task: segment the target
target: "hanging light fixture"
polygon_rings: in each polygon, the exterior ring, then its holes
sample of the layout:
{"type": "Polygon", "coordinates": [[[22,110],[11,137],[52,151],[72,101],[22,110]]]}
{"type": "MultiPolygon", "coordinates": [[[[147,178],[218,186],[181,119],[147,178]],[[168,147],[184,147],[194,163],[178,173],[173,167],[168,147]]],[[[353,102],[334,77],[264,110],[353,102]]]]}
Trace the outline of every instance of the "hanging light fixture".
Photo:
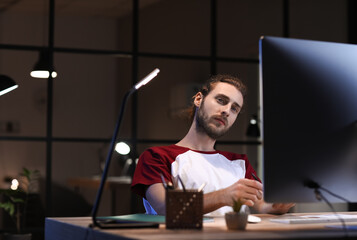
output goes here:
{"type": "Polygon", "coordinates": [[[257,115],[252,115],[247,129],[246,135],[250,137],[260,137],[260,130],[258,124],[258,119],[257,115]]]}
{"type": "MultiPolygon", "coordinates": [[[[34,78],[48,78],[49,76],[49,72],[51,68],[49,65],[49,58],[48,51],[45,49],[40,51],[40,55],[39,60],[35,65],[33,70],[31,71],[30,75],[34,78]]],[[[52,78],[56,78],[57,77],[57,73],[52,67],[52,75],[51,73],[52,78]]]]}
{"type": "Polygon", "coordinates": [[[11,78],[5,75],[0,75],[0,96],[9,92],[17,88],[18,86],[15,81],[11,78]]]}

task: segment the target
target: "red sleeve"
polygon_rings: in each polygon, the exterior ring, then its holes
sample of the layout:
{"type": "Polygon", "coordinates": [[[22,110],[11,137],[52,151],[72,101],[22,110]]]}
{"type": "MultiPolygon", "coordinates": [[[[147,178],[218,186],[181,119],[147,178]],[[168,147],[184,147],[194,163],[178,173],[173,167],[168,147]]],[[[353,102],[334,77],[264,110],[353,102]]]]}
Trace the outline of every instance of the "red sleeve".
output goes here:
{"type": "Polygon", "coordinates": [[[253,174],[257,177],[259,182],[262,182],[257,175],[256,171],[255,171],[247,159],[246,162],[246,173],[245,177],[252,180],[257,180],[251,175],[253,174]]]}
{"type": "Polygon", "coordinates": [[[164,154],[157,151],[156,152],[154,148],[150,148],[143,152],[139,158],[138,164],[137,164],[133,178],[131,188],[133,192],[145,198],[145,194],[147,187],[153,184],[158,183],[162,183],[160,174],[162,174],[166,180],[171,179],[171,164],[168,158],[164,154]]]}

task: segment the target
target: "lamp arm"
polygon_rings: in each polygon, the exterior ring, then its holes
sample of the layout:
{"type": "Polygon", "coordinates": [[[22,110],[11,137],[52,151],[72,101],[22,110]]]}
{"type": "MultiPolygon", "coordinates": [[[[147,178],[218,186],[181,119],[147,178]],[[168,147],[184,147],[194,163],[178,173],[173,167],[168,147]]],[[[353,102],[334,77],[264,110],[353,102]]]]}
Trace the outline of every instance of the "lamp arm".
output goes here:
{"type": "Polygon", "coordinates": [[[115,144],[120,127],[123,117],[126,105],[127,102],[129,98],[136,90],[136,88],[132,88],[128,91],[127,91],[123,98],[120,111],[118,117],[113,135],[111,141],[110,148],[108,152],[106,160],[104,169],[102,174],[102,178],[100,184],[96,198],[96,200],[92,210],[92,216],[93,224],[98,227],[102,226],[98,223],[96,218],[100,203],[104,186],[106,182],[108,172],[115,144]]]}
{"type": "Polygon", "coordinates": [[[100,185],[97,193],[95,202],[92,211],[92,218],[93,222],[90,227],[96,226],[100,228],[105,228],[105,226],[100,224],[97,220],[97,213],[99,208],[104,186],[106,182],[109,168],[114,148],[115,148],[115,144],[121,124],[124,113],[125,108],[129,97],[142,86],[146,84],[156,77],[160,71],[157,67],[148,75],[128,91],[125,94],[122,101],[120,110],[116,124],[107,156],[101,179],[100,185]]]}

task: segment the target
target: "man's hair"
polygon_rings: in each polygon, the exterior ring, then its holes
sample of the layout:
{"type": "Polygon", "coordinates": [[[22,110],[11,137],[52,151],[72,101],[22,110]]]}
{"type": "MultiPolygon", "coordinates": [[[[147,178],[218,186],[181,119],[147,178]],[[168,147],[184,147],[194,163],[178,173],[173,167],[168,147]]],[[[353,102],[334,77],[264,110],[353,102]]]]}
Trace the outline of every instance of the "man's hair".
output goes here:
{"type": "Polygon", "coordinates": [[[204,95],[202,96],[207,96],[213,89],[217,83],[221,82],[230,84],[237,88],[241,93],[243,96],[243,98],[245,98],[247,90],[247,89],[243,82],[237,77],[227,74],[217,74],[219,75],[214,75],[209,78],[199,91],[200,92],[204,95]]]}
{"type": "MultiPolygon", "coordinates": [[[[239,78],[232,75],[226,74],[217,74],[219,75],[214,75],[209,78],[204,84],[198,92],[202,93],[203,97],[207,96],[214,88],[216,84],[221,82],[230,84],[237,88],[241,93],[243,97],[243,99],[245,99],[247,92],[247,88],[245,85],[239,78]]],[[[189,116],[190,120],[193,120],[196,109],[195,105],[193,103],[190,109],[189,116]]],[[[193,98],[195,97],[194,95],[193,98]]]]}

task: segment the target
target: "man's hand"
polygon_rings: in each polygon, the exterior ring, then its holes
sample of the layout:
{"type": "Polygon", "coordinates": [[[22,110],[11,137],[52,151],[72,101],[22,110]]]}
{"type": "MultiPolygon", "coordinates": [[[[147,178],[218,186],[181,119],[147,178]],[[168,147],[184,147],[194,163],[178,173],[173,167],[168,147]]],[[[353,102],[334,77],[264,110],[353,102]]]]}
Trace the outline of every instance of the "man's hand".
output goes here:
{"type": "Polygon", "coordinates": [[[287,212],[288,212],[288,210],[294,206],[295,206],[295,203],[273,203],[271,207],[271,211],[268,213],[279,214],[283,214],[287,212]]]}
{"type": "Polygon", "coordinates": [[[239,200],[244,204],[248,206],[252,207],[256,204],[255,203],[262,199],[263,195],[262,193],[263,187],[261,183],[257,181],[244,178],[239,180],[235,183],[225,189],[224,188],[225,192],[226,203],[227,205],[232,206],[233,204],[233,200],[239,200]]]}
{"type": "Polygon", "coordinates": [[[263,201],[259,204],[256,204],[259,206],[257,210],[261,213],[279,214],[283,214],[288,212],[291,207],[295,206],[295,203],[275,203],[271,204],[263,201]]]}
{"type": "MultiPolygon", "coordinates": [[[[288,213],[289,209],[296,205],[294,204],[296,203],[272,203],[274,204],[266,203],[263,199],[263,190],[262,192],[263,187],[261,183],[258,181],[246,179],[241,179],[236,183],[241,184],[242,184],[248,187],[247,193],[248,192],[252,193],[252,188],[259,191],[254,193],[256,194],[250,195],[250,198],[246,198],[246,202],[242,203],[245,204],[255,209],[260,213],[281,214],[288,213]]],[[[242,200],[246,197],[242,197],[242,199],[240,200],[242,200]]],[[[231,187],[235,185],[234,183],[231,187]]]]}

